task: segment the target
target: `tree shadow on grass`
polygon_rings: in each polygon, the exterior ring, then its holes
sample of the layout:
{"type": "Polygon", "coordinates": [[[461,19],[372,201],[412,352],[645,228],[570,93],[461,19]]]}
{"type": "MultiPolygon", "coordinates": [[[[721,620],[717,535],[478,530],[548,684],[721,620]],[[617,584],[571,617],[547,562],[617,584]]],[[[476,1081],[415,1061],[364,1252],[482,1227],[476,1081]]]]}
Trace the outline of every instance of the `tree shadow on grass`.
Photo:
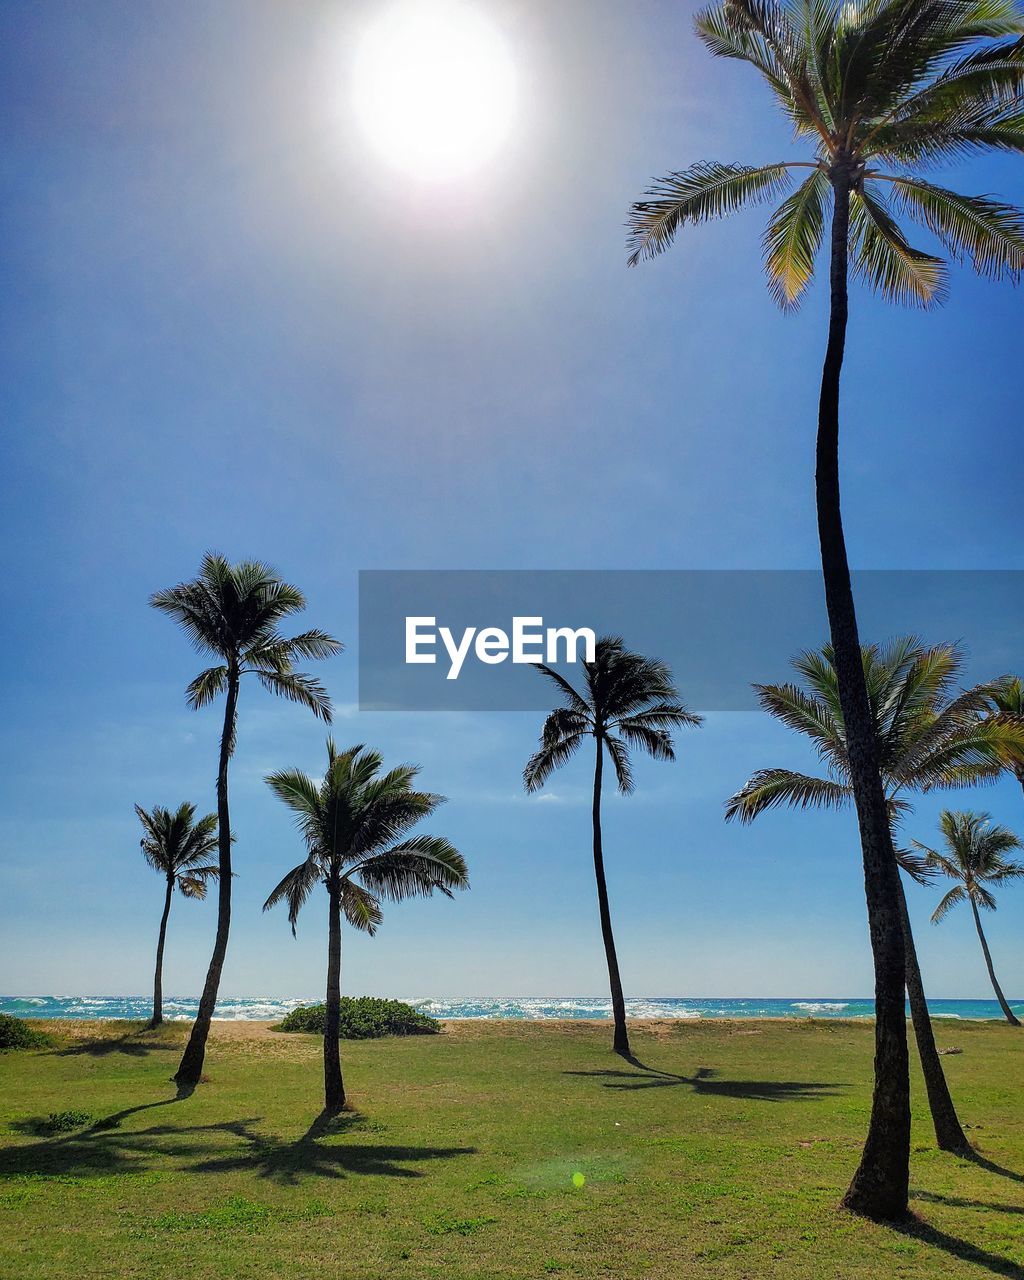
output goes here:
{"type": "Polygon", "coordinates": [[[198,1126],[154,1125],[138,1130],[123,1130],[121,1124],[129,1115],[178,1102],[183,1095],[126,1109],[98,1121],[78,1133],[0,1149],[0,1179],[23,1177],[92,1177],[145,1172],[170,1162],[183,1172],[210,1173],[244,1171],[285,1183],[295,1183],[305,1176],[341,1178],[351,1175],[420,1177],[423,1171],[409,1166],[427,1161],[473,1154],[476,1148],[358,1144],[346,1140],[364,1120],[356,1113],[346,1113],[333,1120],[322,1116],[295,1142],[258,1132],[259,1116],[198,1126]]]}
{"type": "Polygon", "coordinates": [[[974,1150],[969,1153],[965,1154],[963,1158],[968,1160],[990,1173],[1018,1183],[1024,1183],[1024,1174],[1006,1168],[994,1162],[974,1150]]]}
{"type": "Polygon", "coordinates": [[[422,1162],[475,1154],[476,1148],[355,1143],[348,1141],[353,1131],[358,1132],[365,1119],[357,1112],[345,1112],[339,1115],[322,1112],[297,1141],[289,1141],[255,1131],[247,1121],[232,1122],[224,1127],[244,1143],[240,1151],[203,1160],[192,1166],[198,1172],[228,1172],[252,1170],[260,1177],[292,1185],[305,1176],[342,1178],[352,1175],[369,1175],[411,1178],[424,1176],[422,1169],[406,1167],[422,1162]]]}
{"type": "Polygon", "coordinates": [[[922,1190],[910,1192],[911,1199],[959,1208],[977,1209],[992,1212],[1004,1213],[1012,1215],[1024,1215],[1024,1204],[1008,1204],[946,1195],[922,1190]]]}
{"type": "Polygon", "coordinates": [[[948,1254],[952,1257],[972,1264],[996,1276],[1008,1277],[1012,1280],[1024,1280],[1024,1267],[1011,1260],[944,1232],[929,1224],[912,1218],[905,1223],[890,1224],[892,1229],[907,1238],[927,1244],[948,1254]]]}
{"type": "Polygon", "coordinates": [[[745,1080],[718,1079],[716,1069],[701,1066],[691,1076],[663,1071],[647,1066],[632,1056],[628,1060],[637,1070],[631,1071],[604,1069],[566,1071],[566,1075],[601,1078],[605,1087],[612,1089],[633,1090],[684,1086],[701,1095],[710,1095],[760,1101],[810,1100],[832,1096],[849,1086],[842,1083],[802,1081],[745,1080]]]}
{"type": "Polygon", "coordinates": [[[154,1052],[179,1051],[181,1046],[175,1042],[158,1039],[147,1040],[142,1037],[153,1034],[153,1029],[136,1026],[120,1035],[114,1036],[90,1036],[49,1052],[54,1056],[68,1057],[79,1056],[105,1057],[114,1054],[142,1057],[154,1052]]]}

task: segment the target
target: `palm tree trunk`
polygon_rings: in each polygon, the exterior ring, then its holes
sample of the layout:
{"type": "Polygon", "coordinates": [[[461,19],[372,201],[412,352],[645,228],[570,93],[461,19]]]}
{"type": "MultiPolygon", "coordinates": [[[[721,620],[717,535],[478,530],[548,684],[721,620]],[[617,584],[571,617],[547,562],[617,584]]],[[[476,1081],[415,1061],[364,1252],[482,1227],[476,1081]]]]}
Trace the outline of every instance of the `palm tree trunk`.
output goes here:
{"type": "Polygon", "coordinates": [[[613,1051],[627,1058],[631,1056],[627,1030],[624,1000],[612,928],[603,859],[601,820],[601,800],[604,744],[602,735],[595,733],[596,755],[593,800],[593,848],[601,927],[607,961],[614,1026],[613,1051]]]}
{"type": "Polygon", "coordinates": [[[983,952],[992,986],[1003,1013],[1009,1023],[1014,1026],[1021,1026],[1020,1022],[1011,1009],[1003,994],[995,975],[994,968],[989,948],[982,927],[979,910],[972,896],[969,895],[976,928],[983,952]]]}
{"type": "Polygon", "coordinates": [[[917,1045],[938,1147],[943,1150],[963,1155],[970,1154],[972,1150],[959,1122],[936,1047],[932,1024],[928,1010],[903,884],[900,878],[900,909],[906,952],[906,986],[917,1045]]]}
{"type": "Polygon", "coordinates": [[[824,587],[840,698],[846,731],[850,777],[858,814],[870,935],[875,971],[875,1041],[874,1084],[870,1123],[861,1161],[843,1201],[844,1207],[877,1220],[904,1218],[908,1205],[910,1118],[907,1034],[904,998],[905,972],[903,935],[898,903],[899,884],[865,680],[841,514],[838,452],[840,383],[848,314],[848,248],[850,193],[853,176],[849,163],[840,157],[830,174],[835,198],[831,235],[831,304],[829,333],[821,384],[816,455],[816,501],[824,587]]]}
{"type": "Polygon", "coordinates": [[[174,878],[171,874],[167,879],[167,885],[164,905],[159,930],[155,969],[153,1007],[152,1015],[149,1025],[152,1029],[162,1023],[162,968],[167,926],[169,914],[171,907],[174,882],[174,878]]]}
{"type": "Polygon", "coordinates": [[[197,1014],[189,1040],[174,1079],[181,1088],[192,1089],[201,1081],[206,1045],[217,998],[230,929],[232,873],[231,866],[231,836],[228,800],[228,766],[234,743],[240,672],[235,664],[230,664],[224,721],[221,738],[217,787],[218,833],[218,919],[214,947],[197,1014]]]}
{"type": "Polygon", "coordinates": [[[325,1112],[336,1113],[346,1105],[340,1058],[340,987],[341,953],[340,888],[333,876],[329,889],[329,942],[323,1050],[324,1066],[325,1112]]]}

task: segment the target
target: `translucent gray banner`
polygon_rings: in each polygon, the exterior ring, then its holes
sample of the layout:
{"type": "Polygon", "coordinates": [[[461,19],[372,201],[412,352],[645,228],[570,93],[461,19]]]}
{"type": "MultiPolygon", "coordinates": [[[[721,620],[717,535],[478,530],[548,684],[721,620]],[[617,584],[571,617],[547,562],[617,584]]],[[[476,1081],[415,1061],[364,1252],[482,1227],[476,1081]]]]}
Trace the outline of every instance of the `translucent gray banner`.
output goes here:
{"type": "MultiPolygon", "coordinates": [[[[581,667],[565,659],[570,638],[579,657],[584,657],[585,631],[621,636],[630,649],[669,662],[686,705],[699,712],[755,709],[751,683],[786,680],[792,655],[828,641],[821,576],[817,571],[649,570],[627,571],[397,571],[363,571],[359,575],[359,704],[361,710],[545,710],[552,704],[552,689],[526,657],[541,656],[571,680],[579,680],[581,667]]],[[[871,643],[911,634],[930,644],[955,641],[967,652],[966,682],[1024,670],[1024,570],[867,570],[853,574],[862,642],[871,643]]]]}

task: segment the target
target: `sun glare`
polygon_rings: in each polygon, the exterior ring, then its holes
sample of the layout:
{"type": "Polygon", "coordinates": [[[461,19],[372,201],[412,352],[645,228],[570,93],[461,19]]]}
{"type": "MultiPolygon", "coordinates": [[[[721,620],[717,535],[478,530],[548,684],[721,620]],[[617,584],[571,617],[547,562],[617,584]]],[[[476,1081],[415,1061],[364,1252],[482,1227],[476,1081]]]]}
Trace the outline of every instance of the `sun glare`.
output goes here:
{"type": "Polygon", "coordinates": [[[512,61],[501,33],[474,6],[461,0],[405,0],[375,19],[358,44],[354,68],[353,95],[355,113],[371,145],[387,163],[419,179],[444,181],[467,174],[492,157],[510,134],[516,107],[516,81],[512,61]]]}

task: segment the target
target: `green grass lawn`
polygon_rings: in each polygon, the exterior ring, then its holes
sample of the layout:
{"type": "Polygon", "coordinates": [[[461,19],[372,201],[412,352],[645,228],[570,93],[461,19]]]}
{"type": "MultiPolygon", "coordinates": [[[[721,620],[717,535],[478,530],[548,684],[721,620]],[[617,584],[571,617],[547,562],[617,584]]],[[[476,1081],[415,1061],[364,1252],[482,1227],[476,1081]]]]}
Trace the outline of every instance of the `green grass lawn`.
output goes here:
{"type": "Polygon", "coordinates": [[[517,1023],[451,1024],[441,1036],[353,1043],[342,1047],[353,1111],[324,1134],[315,1128],[321,1089],[319,1042],[313,1037],[216,1024],[207,1061],[208,1079],[192,1097],[177,1101],[169,1081],[186,1029],[179,1024],[151,1034],[125,1023],[49,1024],[54,1049],[0,1054],[0,1277],[40,1277],[366,1277],[747,1277],[1024,1276],[1024,1034],[998,1024],[939,1023],[939,1045],[963,1050],[943,1060],[980,1160],[966,1161],[936,1152],[917,1076],[912,1161],[914,1222],[902,1230],[876,1226],[836,1210],[857,1159],[868,1113],[872,1030],[866,1023],[683,1023],[634,1032],[634,1051],[650,1070],[635,1069],[611,1055],[609,1026],[517,1023]]]}

